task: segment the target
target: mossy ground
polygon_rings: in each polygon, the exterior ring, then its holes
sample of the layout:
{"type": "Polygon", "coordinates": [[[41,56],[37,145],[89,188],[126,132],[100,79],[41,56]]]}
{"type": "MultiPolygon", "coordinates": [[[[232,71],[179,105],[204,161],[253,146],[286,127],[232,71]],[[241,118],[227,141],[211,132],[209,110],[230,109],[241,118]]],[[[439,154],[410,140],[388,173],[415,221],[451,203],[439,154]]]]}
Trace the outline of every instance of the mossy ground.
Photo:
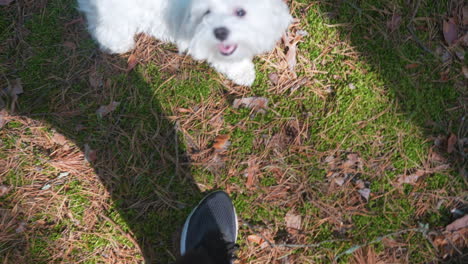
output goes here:
{"type": "MultiPolygon", "coordinates": [[[[293,263],[330,263],[338,255],[354,245],[362,244],[390,233],[427,224],[434,231],[452,222],[450,210],[466,198],[466,179],[459,175],[465,153],[446,153],[433,143],[435,138],[453,133],[466,136],[462,119],[466,112],[460,67],[467,61],[453,58],[451,63],[443,63],[438,55],[424,52],[408,29],[415,25],[417,38],[431,51],[443,44],[442,21],[458,1],[420,1],[417,7],[402,1],[289,1],[299,23],[293,27],[308,32],[298,45],[296,76],[289,74],[279,54],[282,48],[256,60],[257,80],[251,88],[232,85],[207,66],[178,56],[173,47],[140,37],[135,53],[141,63],[129,72],[125,71],[128,55],[112,56],[101,53],[88,35],[72,0],[45,0],[33,2],[15,1],[0,13],[0,50],[1,88],[7,87],[9,80],[20,79],[24,90],[14,112],[0,132],[0,183],[11,189],[0,198],[1,220],[5,225],[0,231],[0,259],[4,263],[78,263],[136,263],[145,258],[148,262],[167,263],[177,256],[177,233],[191,208],[210,190],[223,189],[230,193],[242,222],[239,240],[242,263],[283,263],[285,256],[293,263]],[[361,166],[352,170],[353,178],[368,182],[371,193],[369,202],[361,197],[352,181],[337,187],[328,176],[332,169],[326,160],[330,157],[344,163],[350,153],[358,154],[361,166]],[[430,155],[435,152],[442,156],[449,169],[428,175],[416,185],[397,186],[398,177],[418,169],[437,167],[430,155]],[[268,97],[270,110],[257,115],[248,109],[233,109],[233,99],[248,96],[268,97]],[[252,234],[260,234],[277,244],[308,245],[330,240],[319,247],[290,247],[262,248],[246,238],[252,234]],[[304,77],[305,84],[293,90],[269,80],[272,73],[291,76],[293,81],[304,77]],[[229,134],[231,145],[221,154],[213,154],[213,140],[220,134],[229,134]],[[302,217],[301,230],[289,230],[284,217],[288,212],[302,217]],[[95,114],[98,108],[114,101],[120,103],[115,111],[101,119],[95,114]],[[399,27],[390,32],[388,22],[394,13],[402,17],[399,27]],[[249,169],[254,172],[254,185],[246,185],[249,169]],[[70,172],[64,180],[57,179],[60,172],[70,172]],[[66,142],[54,139],[57,134],[65,136],[66,142]],[[22,222],[25,230],[15,231],[22,222]],[[44,190],[46,183],[53,187],[44,190]]],[[[415,231],[393,237],[399,244],[398,250],[380,241],[372,248],[382,260],[415,263],[435,261],[440,257],[424,236],[415,231]]],[[[346,255],[338,260],[344,263],[354,259],[346,255]]]]}

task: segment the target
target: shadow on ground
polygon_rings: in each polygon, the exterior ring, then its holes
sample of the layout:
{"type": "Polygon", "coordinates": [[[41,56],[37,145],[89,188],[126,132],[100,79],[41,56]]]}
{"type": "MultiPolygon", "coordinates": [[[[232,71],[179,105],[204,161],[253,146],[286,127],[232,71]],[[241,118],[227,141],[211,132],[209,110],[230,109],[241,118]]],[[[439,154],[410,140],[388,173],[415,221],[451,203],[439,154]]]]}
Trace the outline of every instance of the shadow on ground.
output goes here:
{"type": "MultiPolygon", "coordinates": [[[[189,67],[154,67],[147,65],[143,71],[137,67],[127,73],[128,60],[100,53],[85,31],[84,23],[73,8],[74,0],[18,1],[3,9],[0,15],[2,88],[8,86],[7,80],[21,79],[24,92],[19,99],[14,119],[30,118],[48,124],[35,126],[52,136],[58,133],[70,140],[86,155],[92,166],[92,172],[71,173],[71,180],[47,193],[42,190],[66,165],[54,163],[55,171],[41,170],[41,178],[20,183],[18,189],[28,189],[28,195],[1,198],[1,207],[13,212],[21,210],[21,215],[31,227],[41,220],[45,222],[42,228],[27,227],[17,251],[0,249],[7,263],[22,255],[25,263],[71,262],[108,260],[108,254],[114,254],[119,262],[135,262],[135,256],[121,257],[123,251],[132,247],[134,237],[148,262],[165,263],[174,259],[177,233],[190,209],[202,196],[191,175],[186,148],[178,134],[177,127],[165,108],[176,100],[201,93],[193,84],[207,81],[192,75],[189,67]],[[59,211],[30,220],[28,210],[45,200],[44,196],[60,196],[64,191],[68,200],[59,202],[72,209],[72,217],[59,211]],[[119,105],[102,118],[95,112],[103,106],[111,106],[114,101],[119,105]],[[182,90],[193,91],[193,94],[175,94],[182,90]],[[98,230],[92,239],[87,238],[94,229],[98,230]],[[109,225],[110,236],[103,237],[109,225]],[[98,217],[86,216],[89,210],[98,217]],[[61,247],[60,241],[70,243],[61,247]],[[159,94],[163,85],[165,94],[159,94]],[[117,234],[124,234],[122,241],[117,234]]],[[[311,139],[297,148],[311,150],[303,159],[283,159],[295,155],[291,143],[285,143],[276,160],[278,173],[296,182],[273,201],[256,201],[275,187],[283,187],[274,176],[272,182],[263,187],[260,183],[250,190],[243,189],[244,179],[237,177],[243,169],[241,163],[268,149],[262,141],[257,153],[250,153],[250,149],[235,153],[230,165],[239,182],[243,203],[242,214],[275,231],[285,229],[284,214],[289,211],[307,212],[303,226],[309,227],[300,243],[314,243],[345,236],[346,241],[312,251],[304,253],[304,264],[312,259],[324,262],[365,239],[417,224],[418,219],[408,213],[413,211],[413,198],[391,186],[392,179],[377,178],[393,172],[386,171],[370,177],[378,187],[372,187],[376,195],[367,204],[351,186],[350,191],[327,193],[328,183],[324,172],[311,169],[319,164],[309,162],[323,152],[348,151],[370,156],[376,153],[391,161],[410,160],[411,164],[398,164],[400,168],[417,168],[422,157],[406,149],[419,150],[414,144],[420,144],[419,135],[432,141],[435,137],[453,132],[460,136],[467,132],[459,120],[465,109],[456,102],[461,98],[452,72],[440,77],[447,69],[439,66],[435,58],[427,55],[409,36],[404,23],[397,32],[386,34],[386,23],[396,9],[406,21],[412,17],[415,5],[387,6],[381,1],[301,1],[305,18],[316,19],[315,25],[322,25],[323,17],[331,17],[331,24],[346,23],[336,29],[346,47],[351,43],[354,48],[349,54],[333,54],[343,65],[314,61],[320,68],[310,78],[333,83],[338,91],[327,98],[330,107],[315,107],[311,89],[298,89],[296,94],[291,93],[292,105],[282,106],[287,118],[297,115],[300,122],[306,119],[302,110],[311,110],[312,118],[303,124],[305,132],[311,139]],[[388,122],[374,117],[392,118],[405,133],[414,132],[417,136],[397,138],[398,131],[388,128],[388,122]],[[327,75],[328,67],[343,67],[336,73],[344,73],[340,80],[327,75]],[[380,81],[381,87],[368,87],[364,77],[372,75],[380,81]],[[354,228],[347,231],[340,219],[349,220],[354,228]],[[352,65],[355,56],[362,56],[364,65],[352,65]],[[342,213],[336,228],[330,219],[342,213]],[[347,210],[348,201],[354,203],[359,210],[347,210]],[[385,205],[393,218],[380,214],[385,205]],[[354,142],[344,142],[349,134],[359,139],[354,142]],[[402,153],[412,157],[390,157],[394,151],[398,156],[402,153]],[[356,76],[355,68],[369,70],[356,76]],[[292,164],[296,171],[292,175],[286,174],[292,164]],[[346,113],[348,109],[356,110],[360,116],[346,113]],[[300,202],[286,203],[294,195],[300,202]],[[309,196],[298,190],[298,186],[303,186],[309,196]],[[315,209],[313,201],[319,201],[322,206],[315,209]],[[412,131],[413,124],[417,124],[421,131],[412,131]],[[342,205],[334,203],[344,195],[342,205]],[[399,109],[393,109],[394,101],[398,101],[399,109]],[[324,138],[321,134],[323,128],[328,128],[324,138]],[[397,218],[404,208],[403,220],[397,218]],[[409,70],[400,65],[413,65],[409,70]],[[353,57],[346,65],[346,56],[353,57]],[[371,104],[377,100],[379,109],[371,104]],[[397,142],[402,146],[388,146],[397,142]],[[300,104],[302,109],[291,109],[300,104]],[[366,104],[354,104],[360,100],[366,104]]],[[[56,146],[52,148],[33,148],[38,167],[47,167],[54,161],[73,160],[74,152],[56,146]]],[[[254,138],[267,141],[283,123],[279,118],[254,132],[237,128],[237,144],[251,144],[254,138]],[[239,134],[251,134],[241,141],[239,134]]],[[[448,186],[460,183],[445,175],[429,178],[431,191],[448,186]]],[[[442,0],[431,6],[422,6],[417,17],[449,10],[442,0]]],[[[275,94],[264,75],[261,91],[275,100],[288,93],[275,94]]],[[[310,59],[314,60],[327,50],[315,48],[313,44],[298,47],[305,50],[311,46],[310,59]]],[[[452,168],[463,168],[463,160],[458,160],[455,154],[442,153],[449,158],[452,168]]],[[[7,124],[8,132],[32,122],[12,122],[7,124]]],[[[11,177],[21,178],[20,172],[37,170],[35,166],[21,170],[18,165],[11,177]]],[[[275,248],[277,257],[303,252],[292,248],[287,254],[275,248]]],[[[412,251],[423,252],[426,245],[421,243],[412,251]]],[[[261,251],[263,259],[271,259],[268,252],[261,251]]],[[[84,157],[79,157],[80,167],[85,166],[84,157]]],[[[267,156],[262,169],[270,165],[267,156]]],[[[26,127],[23,134],[34,133],[26,127]]],[[[434,222],[448,221],[439,217],[434,222]]],[[[45,205],[41,213],[51,209],[45,205]]],[[[138,248],[128,253],[138,254],[138,248]]],[[[190,97],[190,104],[198,100],[190,97]]],[[[328,43],[318,43],[329,48],[328,43]]]]}
{"type": "MultiPolygon", "coordinates": [[[[23,263],[45,263],[67,261],[81,261],[73,258],[73,252],[87,247],[92,251],[97,247],[120,242],[124,248],[133,247],[126,241],[100,241],[97,237],[86,241],[83,236],[76,237],[76,248],[63,246],[59,254],[47,247],[59,239],[63,229],[76,229],[75,234],[86,231],[82,226],[92,219],[82,214],[92,207],[98,217],[95,226],[113,225],[123,237],[132,242],[136,240],[147,263],[167,263],[174,260],[178,249],[178,232],[192,206],[201,198],[201,194],[190,174],[190,166],[174,122],[169,121],[154,93],[154,88],[142,73],[126,73],[127,61],[116,56],[110,56],[100,53],[85,31],[85,25],[77,12],[73,9],[74,1],[16,1],[7,7],[2,7],[2,61],[2,87],[8,86],[7,80],[20,79],[24,92],[18,104],[10,100],[9,105],[16,105],[16,110],[5,129],[21,124],[13,121],[27,117],[41,122],[37,125],[50,132],[51,137],[55,134],[66,136],[68,149],[57,148],[53,151],[46,148],[35,148],[35,153],[45,158],[37,166],[47,167],[54,158],[58,156],[58,168],[71,168],[70,179],[63,187],[51,187],[59,193],[77,194],[79,201],[64,200],[64,206],[82,208],[73,216],[84,224],[77,226],[44,220],[49,230],[34,233],[22,232],[29,239],[16,248],[16,255],[3,248],[5,255],[0,258],[9,263],[20,255],[23,263]],[[80,158],[73,160],[77,144],[96,173],[86,173],[86,162],[80,158]],[[95,194],[111,198],[102,202],[90,198],[95,194]],[[105,190],[92,178],[98,176],[105,190]],[[82,185],[83,180],[95,184],[90,186],[82,185]],[[96,112],[101,107],[102,113],[96,112]],[[77,160],[78,164],[69,163],[77,160]]],[[[29,210],[27,204],[6,198],[1,203],[2,207],[11,209],[19,205],[25,213],[29,210]]],[[[44,181],[29,184],[34,193],[47,192],[44,181]]],[[[159,81],[151,79],[153,83],[162,84],[163,75],[159,81]]],[[[51,174],[46,176],[52,181],[57,175],[51,174]]],[[[42,202],[29,197],[33,203],[42,202]]],[[[98,259],[106,257],[104,251],[98,259]]],[[[116,259],[123,262],[135,260],[116,259]]],[[[33,220],[28,225],[35,225],[33,220]]],[[[120,252],[113,252],[117,257],[120,252]]]]}
{"type": "MultiPolygon", "coordinates": [[[[369,69],[369,73],[378,73],[382,86],[377,88],[386,97],[397,102],[400,111],[404,116],[401,122],[412,122],[421,128],[421,132],[429,142],[435,142],[433,150],[446,158],[455,172],[465,180],[468,175],[467,167],[468,162],[462,141],[455,143],[455,149],[447,153],[447,141],[452,133],[460,140],[464,140],[468,132],[466,120],[468,96],[466,85],[461,69],[467,59],[464,55],[467,48],[460,44],[448,47],[443,35],[443,21],[453,17],[461,22],[464,1],[455,0],[435,1],[344,1],[321,1],[307,12],[317,12],[336,27],[341,39],[352,45],[357,53],[350,53],[359,56],[366,64],[364,68],[369,69]]],[[[352,75],[345,85],[354,82],[352,75]]],[[[460,24],[460,37],[465,32],[460,24]]],[[[427,163],[435,161],[428,158],[427,163]]],[[[366,86],[366,83],[354,84],[366,86]]],[[[383,113],[372,113],[377,116],[383,113]]]]}

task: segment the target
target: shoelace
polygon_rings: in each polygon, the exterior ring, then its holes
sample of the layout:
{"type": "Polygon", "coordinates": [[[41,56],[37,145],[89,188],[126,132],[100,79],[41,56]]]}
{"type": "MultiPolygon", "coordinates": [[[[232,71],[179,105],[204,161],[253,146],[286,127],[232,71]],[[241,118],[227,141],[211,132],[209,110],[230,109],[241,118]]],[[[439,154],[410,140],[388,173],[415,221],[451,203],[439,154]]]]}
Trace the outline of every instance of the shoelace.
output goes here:
{"type": "Polygon", "coordinates": [[[227,242],[226,244],[227,254],[229,257],[230,258],[233,260],[237,259],[237,255],[236,254],[240,247],[238,244],[231,242],[227,242]]]}

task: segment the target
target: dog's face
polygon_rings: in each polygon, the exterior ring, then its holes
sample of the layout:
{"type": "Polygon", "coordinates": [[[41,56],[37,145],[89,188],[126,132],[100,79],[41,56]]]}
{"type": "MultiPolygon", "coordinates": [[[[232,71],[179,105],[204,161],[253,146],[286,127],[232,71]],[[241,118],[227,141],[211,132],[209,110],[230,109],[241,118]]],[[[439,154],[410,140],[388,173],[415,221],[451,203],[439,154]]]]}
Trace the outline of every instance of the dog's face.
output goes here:
{"type": "Polygon", "coordinates": [[[292,18],[289,13],[287,5],[281,0],[193,0],[185,21],[183,27],[187,27],[185,31],[190,32],[191,40],[188,53],[198,60],[208,60],[209,62],[222,61],[238,61],[246,58],[250,59],[254,56],[268,51],[274,48],[275,45],[287,28],[292,18]]]}

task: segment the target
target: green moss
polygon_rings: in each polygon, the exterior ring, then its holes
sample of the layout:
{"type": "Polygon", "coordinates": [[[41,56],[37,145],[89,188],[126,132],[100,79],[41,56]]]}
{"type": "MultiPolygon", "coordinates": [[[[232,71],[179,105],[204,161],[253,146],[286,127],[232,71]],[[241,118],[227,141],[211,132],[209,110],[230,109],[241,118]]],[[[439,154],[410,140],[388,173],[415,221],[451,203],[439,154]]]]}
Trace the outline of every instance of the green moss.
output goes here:
{"type": "MultiPolygon", "coordinates": [[[[77,17],[73,0],[62,1],[52,0],[43,11],[25,17],[24,27],[30,32],[23,40],[27,45],[2,50],[1,58],[19,58],[13,68],[0,62],[0,70],[5,70],[7,77],[21,78],[26,91],[19,100],[20,112],[41,117],[80,146],[87,144],[94,149],[105,149],[104,153],[113,153],[111,164],[95,164],[99,176],[112,195],[110,202],[112,206],[106,214],[124,231],[133,233],[139,241],[144,241],[145,251],[161,256],[160,262],[174,260],[167,252],[172,240],[172,227],[181,225],[191,209],[203,195],[197,191],[193,181],[215,188],[230,184],[241,190],[232,194],[236,210],[243,219],[259,225],[284,226],[284,214],[293,208],[275,206],[261,199],[265,188],[278,184],[276,176],[262,170],[258,190],[247,190],[243,173],[247,165],[243,162],[254,156],[262,157],[262,164],[270,162],[289,173],[291,184],[298,180],[304,189],[303,201],[292,206],[308,221],[314,222],[332,216],[306,199],[315,199],[334,208],[353,227],[344,234],[349,241],[324,244],[320,249],[296,251],[320,263],[331,261],[327,257],[355,245],[394,231],[417,225],[419,221],[440,227],[447,224],[449,214],[446,207],[415,220],[415,206],[410,197],[416,188],[406,184],[401,191],[395,191],[394,180],[408,169],[417,168],[425,161],[431,144],[427,139],[434,134],[447,133],[446,123],[454,124],[450,129],[457,130],[460,111],[444,111],[453,106],[459,95],[451,82],[439,82],[439,60],[424,53],[410,37],[406,25],[411,14],[404,1],[344,1],[337,7],[335,1],[318,2],[311,6],[308,0],[297,0],[310,8],[296,10],[303,30],[310,34],[298,44],[300,59],[305,68],[319,71],[311,74],[298,67],[297,75],[309,78],[311,84],[301,87],[293,93],[276,94],[267,75],[278,70],[261,59],[256,59],[257,77],[253,86],[246,89],[244,96],[262,96],[268,98],[271,110],[264,114],[252,114],[249,109],[228,107],[239,94],[217,82],[218,74],[205,64],[183,65],[173,77],[154,63],[138,66],[130,73],[118,72],[108,77],[112,88],[91,90],[88,83],[89,60],[96,58],[96,44],[89,38],[79,38],[75,55],[62,45],[70,36],[70,28],[63,26],[77,17]],[[224,125],[220,133],[230,134],[232,143],[226,166],[217,173],[210,173],[204,166],[188,165],[182,133],[174,131],[178,108],[196,109],[214,100],[223,108],[224,125]],[[371,182],[371,198],[362,214],[347,211],[337,205],[344,199],[343,191],[327,192],[327,168],[322,156],[336,151],[358,153],[365,162],[388,156],[391,169],[366,167],[361,178],[371,182]],[[305,124],[302,147],[291,146],[278,156],[270,146],[253,144],[261,137],[265,139],[281,131],[286,122],[293,119],[305,124]],[[392,35],[385,29],[391,10],[402,11],[402,26],[392,35]],[[96,116],[96,108],[116,100],[121,103],[114,112],[101,119],[96,116]],[[65,110],[79,111],[77,116],[56,118],[55,114],[65,110]],[[404,66],[417,61],[421,66],[410,71],[404,66]],[[334,88],[332,93],[321,96],[325,86],[334,88]],[[87,129],[80,133],[74,129],[77,124],[83,124],[87,129]],[[177,164],[183,164],[186,175],[175,169],[177,164]],[[177,132],[180,138],[177,147],[173,141],[177,132]],[[324,12],[337,12],[333,19],[324,12]],[[227,178],[233,169],[236,176],[227,178]],[[142,209],[142,203],[151,205],[142,209]],[[18,57],[17,52],[28,55],[18,57]],[[440,126],[427,126],[433,122],[440,126]]],[[[94,232],[108,235],[108,240],[98,235],[84,235],[72,255],[87,254],[115,242],[131,247],[131,243],[109,222],[94,226],[94,232]]],[[[33,162],[20,155],[18,168],[6,173],[1,182],[16,186],[30,184],[24,168],[39,165],[44,167],[44,173],[52,175],[53,169],[46,166],[50,153],[36,147],[33,162]]],[[[84,212],[91,202],[79,180],[72,180],[62,191],[75,218],[83,222],[84,212]]],[[[74,228],[72,222],[62,221],[47,233],[36,235],[31,241],[32,255],[45,263],[48,259],[47,242],[59,239],[63,229],[74,228]]],[[[437,173],[425,179],[426,191],[443,189],[449,186],[455,192],[463,190],[462,179],[454,180],[453,175],[437,173]]],[[[430,260],[424,237],[417,235],[410,238],[410,263],[418,263],[430,260]]],[[[337,227],[326,223],[313,230],[306,230],[310,244],[336,238],[337,227]]],[[[416,17],[435,17],[447,8],[448,0],[440,1],[422,1],[416,17]]],[[[17,146],[18,136],[10,136],[0,131],[0,158],[8,157],[7,152],[17,146]]],[[[3,12],[0,16],[0,40],[5,41],[13,36],[10,16],[3,12]]],[[[194,121],[186,132],[194,137],[210,135],[204,122],[194,121]]],[[[433,50],[437,45],[428,32],[418,29],[417,36],[433,50]]],[[[6,130],[23,130],[24,136],[32,133],[19,122],[11,122],[5,126],[6,130]]],[[[107,64],[98,63],[98,73],[105,72],[107,64]]],[[[102,260],[96,255],[88,263],[98,263],[102,260]]],[[[382,250],[382,244],[376,244],[376,251],[382,250]]],[[[346,256],[339,261],[345,264],[348,260],[346,256]]],[[[25,149],[28,144],[22,143],[18,146],[25,149]]]]}
{"type": "Polygon", "coordinates": [[[33,258],[36,262],[34,263],[47,263],[49,258],[51,257],[49,251],[48,252],[49,242],[43,238],[35,237],[29,241],[30,243],[29,249],[32,260],[33,258]]]}
{"type": "Polygon", "coordinates": [[[84,213],[91,203],[90,198],[83,193],[83,188],[81,184],[78,180],[74,180],[69,183],[68,188],[64,189],[64,193],[68,198],[68,208],[73,212],[73,216],[80,221],[83,220],[84,213]]]}

